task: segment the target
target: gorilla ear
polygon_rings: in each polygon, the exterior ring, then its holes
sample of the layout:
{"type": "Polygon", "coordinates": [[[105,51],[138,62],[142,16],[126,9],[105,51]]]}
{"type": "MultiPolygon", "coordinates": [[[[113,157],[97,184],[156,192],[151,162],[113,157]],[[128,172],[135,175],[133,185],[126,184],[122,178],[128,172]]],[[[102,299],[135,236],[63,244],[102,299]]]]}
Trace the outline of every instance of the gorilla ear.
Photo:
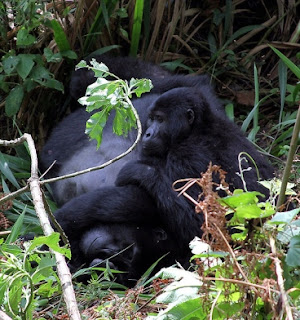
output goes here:
{"type": "Polygon", "coordinates": [[[187,112],[187,116],[189,124],[192,124],[194,122],[195,116],[194,111],[192,109],[188,109],[187,112]]]}
{"type": "Polygon", "coordinates": [[[166,240],[168,238],[167,235],[167,234],[163,229],[159,228],[155,228],[154,231],[155,238],[157,242],[161,241],[162,240],[166,240]]]}

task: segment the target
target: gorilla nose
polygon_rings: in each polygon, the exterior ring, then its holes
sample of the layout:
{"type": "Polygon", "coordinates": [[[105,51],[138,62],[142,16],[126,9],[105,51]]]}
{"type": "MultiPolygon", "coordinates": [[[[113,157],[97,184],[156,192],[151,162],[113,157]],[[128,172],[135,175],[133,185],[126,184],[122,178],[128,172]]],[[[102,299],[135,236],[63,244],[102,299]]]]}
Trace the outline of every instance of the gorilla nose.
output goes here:
{"type": "Polygon", "coordinates": [[[145,133],[143,139],[144,141],[150,139],[151,138],[153,134],[153,130],[150,128],[148,128],[145,133]]]}

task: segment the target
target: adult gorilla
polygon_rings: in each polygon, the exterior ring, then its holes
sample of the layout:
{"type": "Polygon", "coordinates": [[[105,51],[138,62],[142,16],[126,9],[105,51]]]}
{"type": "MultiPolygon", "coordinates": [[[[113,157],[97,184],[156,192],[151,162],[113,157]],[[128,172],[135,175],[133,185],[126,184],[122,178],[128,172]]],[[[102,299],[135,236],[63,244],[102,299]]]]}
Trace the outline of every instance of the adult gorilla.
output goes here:
{"type": "MultiPolygon", "coordinates": [[[[238,156],[240,152],[247,152],[255,161],[259,169],[261,178],[266,179],[271,178],[273,174],[272,168],[263,157],[243,135],[237,126],[216,111],[207,94],[205,87],[183,87],[170,90],[160,95],[150,106],[146,128],[142,143],[141,159],[127,162],[119,173],[114,190],[116,194],[114,198],[118,201],[112,205],[105,202],[106,196],[103,189],[97,189],[72,200],[56,212],[57,219],[69,237],[74,239],[82,229],[89,228],[97,223],[122,222],[147,223],[156,219],[170,237],[176,238],[178,246],[178,252],[185,253],[188,242],[196,235],[201,235],[202,215],[195,214],[194,207],[190,202],[183,197],[178,197],[176,192],[172,191],[172,183],[179,179],[190,177],[199,177],[201,172],[205,172],[210,162],[217,165],[227,172],[227,180],[231,190],[238,188],[243,188],[243,182],[237,174],[239,170],[238,156]],[[143,210],[143,199],[148,193],[155,203],[154,210],[143,210]],[[129,201],[135,194],[131,191],[133,186],[137,187],[136,191],[140,193],[133,202],[129,201]],[[118,188],[123,188],[121,193],[118,188]]],[[[248,190],[255,190],[267,194],[267,190],[257,182],[256,171],[252,169],[243,173],[248,190]]],[[[192,197],[197,198],[199,190],[193,188],[188,191],[192,197]]]]}
{"type": "Polygon", "coordinates": [[[115,274],[117,281],[127,286],[133,286],[136,282],[150,266],[164,255],[168,253],[160,262],[154,270],[158,270],[164,265],[172,265],[178,257],[178,253],[175,257],[175,242],[160,228],[150,224],[146,226],[141,226],[124,223],[122,224],[108,224],[100,224],[83,233],[79,238],[77,243],[73,242],[71,247],[72,251],[72,260],[69,264],[71,271],[75,271],[83,266],[90,266],[105,267],[108,261],[110,268],[128,272],[115,274]]]}

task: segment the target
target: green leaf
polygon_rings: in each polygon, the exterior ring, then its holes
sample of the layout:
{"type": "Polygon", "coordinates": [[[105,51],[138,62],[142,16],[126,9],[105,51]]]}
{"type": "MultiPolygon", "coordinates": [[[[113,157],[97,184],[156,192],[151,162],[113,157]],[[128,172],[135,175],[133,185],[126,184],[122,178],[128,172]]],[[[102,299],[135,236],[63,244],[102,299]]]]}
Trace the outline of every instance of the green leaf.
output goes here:
{"type": "Polygon", "coordinates": [[[260,213],[260,218],[265,218],[269,217],[275,213],[275,209],[272,205],[271,203],[267,202],[263,203],[259,203],[258,205],[262,210],[261,215],[260,213]],[[262,204],[264,205],[261,205],[262,204]]]}
{"type": "Polygon", "coordinates": [[[16,69],[18,73],[23,80],[25,80],[31,71],[34,65],[34,63],[35,55],[29,54],[21,54],[19,55],[18,56],[20,61],[16,67],[16,69]]]}
{"type": "Polygon", "coordinates": [[[233,196],[223,197],[225,198],[220,199],[220,202],[225,204],[231,208],[235,208],[239,206],[257,203],[259,201],[258,200],[257,196],[262,195],[261,193],[253,191],[251,192],[240,192],[243,190],[236,189],[234,192],[233,196]]]}
{"type": "Polygon", "coordinates": [[[20,304],[22,295],[23,287],[22,277],[19,276],[15,278],[14,279],[10,284],[8,294],[9,303],[12,310],[15,314],[18,314],[20,310],[20,304]]]}
{"type": "Polygon", "coordinates": [[[35,66],[30,74],[31,79],[43,86],[56,89],[56,90],[63,91],[64,89],[63,84],[60,82],[54,79],[52,74],[45,67],[38,65],[39,66],[35,66]]]}
{"type": "Polygon", "coordinates": [[[61,61],[62,59],[62,54],[59,52],[54,54],[51,49],[47,48],[44,48],[44,55],[47,61],[48,62],[52,62],[57,63],[61,61]]]}
{"type": "Polygon", "coordinates": [[[61,55],[66,58],[74,60],[77,59],[77,54],[72,50],[68,50],[64,51],[61,51],[61,55]]]}
{"type": "Polygon", "coordinates": [[[106,124],[109,112],[109,108],[104,108],[103,110],[92,115],[86,124],[86,129],[85,133],[89,135],[91,139],[95,139],[97,142],[97,148],[99,148],[101,144],[102,140],[102,136],[104,127],[106,124]]]}
{"type": "Polygon", "coordinates": [[[299,80],[300,78],[300,68],[295,65],[294,63],[278,50],[275,48],[271,46],[270,46],[273,51],[277,54],[291,71],[296,75],[299,80]]]}
{"type": "Polygon", "coordinates": [[[296,220],[290,223],[291,224],[286,225],[282,231],[278,232],[277,239],[278,240],[282,243],[286,245],[290,242],[293,237],[296,236],[300,235],[300,220],[296,220]]]}
{"type": "Polygon", "coordinates": [[[131,38],[130,55],[132,56],[136,56],[137,54],[138,46],[141,35],[141,28],[143,17],[144,0],[136,0],[135,3],[134,15],[132,31],[131,38]]]}
{"type": "Polygon", "coordinates": [[[17,240],[20,235],[20,233],[24,220],[25,213],[26,211],[24,209],[23,213],[22,213],[14,224],[12,229],[11,232],[4,243],[9,244],[17,240]]]}
{"type": "Polygon", "coordinates": [[[116,110],[116,112],[115,117],[113,123],[113,132],[118,135],[127,135],[130,129],[136,127],[136,122],[132,120],[130,113],[131,109],[127,108],[119,107],[116,110]]]}
{"type": "Polygon", "coordinates": [[[4,75],[0,75],[0,89],[6,93],[10,92],[9,91],[9,86],[7,82],[6,81],[6,76],[4,75]]]}
{"type": "Polygon", "coordinates": [[[26,92],[29,92],[38,86],[38,84],[36,82],[29,78],[25,79],[25,80],[23,84],[23,87],[26,92]]]}
{"type": "Polygon", "coordinates": [[[36,269],[34,275],[32,279],[33,283],[37,283],[48,278],[50,278],[48,277],[54,274],[53,266],[54,268],[56,265],[56,263],[55,258],[48,255],[46,255],[40,257],[40,260],[36,269]]]}
{"type": "Polygon", "coordinates": [[[246,205],[238,206],[236,209],[236,214],[237,218],[242,219],[252,219],[259,218],[261,214],[261,209],[255,204],[248,204],[246,205]]]}
{"type": "Polygon", "coordinates": [[[99,96],[107,96],[107,90],[105,90],[108,85],[110,82],[104,78],[100,77],[101,78],[97,78],[95,82],[89,85],[86,90],[86,95],[90,95],[96,93],[98,97],[99,96]]]}
{"type": "Polygon", "coordinates": [[[121,47],[118,45],[109,45],[111,46],[107,46],[96,50],[91,53],[91,55],[95,56],[97,55],[101,55],[114,49],[117,49],[121,47]]]}
{"type": "Polygon", "coordinates": [[[20,29],[17,34],[17,46],[24,47],[32,45],[36,40],[36,38],[32,35],[30,34],[28,30],[24,29],[20,29]]]}
{"type": "Polygon", "coordinates": [[[159,316],[159,320],[167,320],[171,319],[182,320],[203,320],[207,319],[207,313],[203,310],[203,306],[199,298],[195,298],[183,302],[174,306],[162,315],[159,316]]]}
{"type": "Polygon", "coordinates": [[[217,305],[215,309],[214,307],[213,315],[213,319],[227,319],[232,317],[232,315],[234,319],[234,315],[240,314],[243,310],[245,306],[245,303],[243,302],[233,303],[227,302],[223,302],[218,304],[217,305]]]}
{"type": "Polygon", "coordinates": [[[99,78],[105,76],[109,71],[108,67],[103,63],[102,62],[100,63],[98,62],[93,58],[90,63],[93,68],[92,69],[96,75],[94,76],[99,78]]]}
{"type": "Polygon", "coordinates": [[[132,78],[129,84],[131,91],[135,93],[137,97],[140,97],[142,93],[149,92],[150,92],[153,87],[151,80],[147,79],[136,79],[132,78]]]}
{"type": "Polygon", "coordinates": [[[56,42],[58,47],[61,53],[62,52],[67,51],[71,49],[67,38],[65,33],[63,29],[57,20],[53,19],[51,21],[51,27],[54,33],[55,42],[56,42]]]}
{"type": "Polygon", "coordinates": [[[9,56],[8,58],[4,59],[2,63],[3,63],[3,69],[6,74],[9,75],[14,71],[15,71],[16,67],[20,60],[21,59],[17,56],[9,56]]]}
{"type": "Polygon", "coordinates": [[[267,222],[270,224],[290,224],[300,211],[300,208],[297,208],[292,210],[284,212],[277,212],[274,216],[270,221],[267,222]]]}
{"type": "Polygon", "coordinates": [[[23,86],[19,85],[18,85],[14,88],[13,88],[7,97],[5,103],[5,111],[7,115],[7,116],[11,117],[15,115],[19,110],[23,100],[24,95],[24,91],[23,86]]]}
{"type": "Polygon", "coordinates": [[[86,61],[84,60],[82,60],[75,66],[75,70],[77,70],[81,68],[84,68],[88,66],[86,61]]]}
{"type": "Polygon", "coordinates": [[[37,237],[33,239],[30,246],[28,250],[29,252],[33,250],[37,247],[42,245],[46,245],[53,250],[64,255],[69,259],[71,258],[71,252],[69,249],[63,248],[59,246],[59,237],[60,237],[59,233],[55,232],[48,236],[43,236],[37,237]]]}
{"type": "Polygon", "coordinates": [[[44,79],[46,80],[39,81],[35,80],[39,83],[45,87],[46,87],[58,90],[59,91],[64,92],[64,88],[63,84],[59,81],[55,79],[44,79]]]}
{"type": "Polygon", "coordinates": [[[300,235],[296,236],[295,236],[291,239],[288,252],[286,258],[286,263],[291,267],[299,267],[300,265],[300,235]]]}

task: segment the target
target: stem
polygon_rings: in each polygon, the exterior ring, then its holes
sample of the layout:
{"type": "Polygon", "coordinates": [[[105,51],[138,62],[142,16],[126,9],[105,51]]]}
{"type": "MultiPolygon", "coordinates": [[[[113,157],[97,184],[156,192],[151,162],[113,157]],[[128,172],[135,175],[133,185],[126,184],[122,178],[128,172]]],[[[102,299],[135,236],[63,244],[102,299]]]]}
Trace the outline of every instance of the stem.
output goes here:
{"type": "Polygon", "coordinates": [[[277,254],[274,237],[270,237],[270,245],[273,255],[272,259],[274,260],[275,268],[277,276],[277,281],[281,295],[281,299],[283,308],[285,309],[286,315],[286,319],[288,320],[292,320],[294,319],[292,313],[291,308],[288,302],[288,298],[285,290],[284,287],[283,271],[281,267],[280,261],[277,254]]]}
{"type": "Polygon", "coordinates": [[[300,106],[299,104],[296,120],[290,145],[290,147],[282,179],[282,182],[279,196],[277,204],[277,211],[279,211],[280,206],[284,203],[285,197],[285,193],[290,174],[294,156],[297,148],[297,144],[300,128],[300,106]]]}

